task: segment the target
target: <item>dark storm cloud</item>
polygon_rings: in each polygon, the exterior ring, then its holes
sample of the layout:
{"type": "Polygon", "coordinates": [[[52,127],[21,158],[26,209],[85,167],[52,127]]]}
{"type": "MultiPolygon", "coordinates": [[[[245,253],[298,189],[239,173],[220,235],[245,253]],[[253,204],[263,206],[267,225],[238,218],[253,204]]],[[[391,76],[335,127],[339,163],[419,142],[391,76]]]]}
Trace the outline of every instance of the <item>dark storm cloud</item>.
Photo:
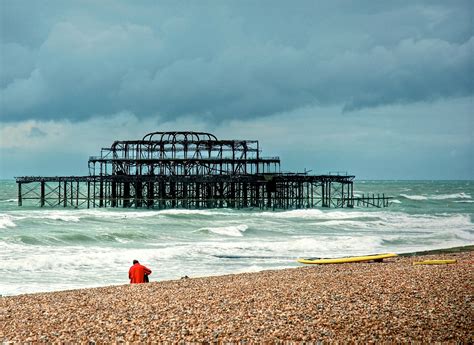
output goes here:
{"type": "Polygon", "coordinates": [[[95,2],[89,1],[70,3],[1,1],[1,120],[6,121],[19,121],[27,119],[62,119],[80,120],[99,114],[104,115],[128,111],[140,116],[160,115],[165,118],[194,115],[210,119],[241,118],[270,115],[312,105],[339,105],[346,111],[396,103],[407,103],[473,95],[472,81],[474,41],[472,29],[473,2],[375,2],[299,2],[295,4],[268,2],[229,2],[161,3],[95,2]]]}

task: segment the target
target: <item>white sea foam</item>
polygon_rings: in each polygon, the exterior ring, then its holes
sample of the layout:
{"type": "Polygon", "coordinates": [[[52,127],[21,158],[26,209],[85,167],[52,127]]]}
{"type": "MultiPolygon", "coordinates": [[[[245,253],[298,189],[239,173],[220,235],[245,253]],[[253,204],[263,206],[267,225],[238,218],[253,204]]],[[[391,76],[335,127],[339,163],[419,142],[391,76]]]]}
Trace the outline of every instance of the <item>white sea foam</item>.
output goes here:
{"type": "MultiPolygon", "coordinates": [[[[177,243],[170,243],[164,247],[162,243],[155,243],[150,245],[153,248],[148,248],[144,249],[136,254],[137,259],[139,257],[143,258],[146,262],[161,262],[164,260],[174,260],[185,257],[188,259],[195,258],[199,256],[198,250],[198,246],[193,244],[177,243]]],[[[127,251],[126,247],[125,249],[127,251]]]]}
{"type": "Polygon", "coordinates": [[[17,220],[34,219],[40,219],[57,220],[67,222],[80,222],[80,215],[73,212],[75,211],[30,211],[28,212],[18,212],[12,213],[12,217],[17,220]]]}
{"type": "Polygon", "coordinates": [[[120,243],[125,244],[130,242],[130,240],[128,240],[115,236],[114,235],[114,240],[120,243]]]}
{"type": "Polygon", "coordinates": [[[12,217],[8,215],[4,214],[0,214],[0,229],[4,229],[10,227],[15,227],[17,226],[13,221],[12,217]]]}
{"type": "Polygon", "coordinates": [[[458,199],[472,199],[471,195],[461,192],[462,193],[445,194],[423,195],[413,195],[401,194],[399,195],[403,197],[412,200],[420,201],[423,200],[437,200],[458,199]]]}
{"type": "Polygon", "coordinates": [[[428,198],[427,196],[419,195],[413,195],[401,194],[399,195],[407,199],[420,201],[423,200],[427,200],[428,198]]]}
{"type": "Polygon", "coordinates": [[[327,257],[333,257],[342,255],[349,252],[349,253],[360,254],[370,252],[376,252],[380,247],[382,243],[382,239],[378,236],[364,235],[358,235],[342,236],[322,236],[319,238],[302,238],[289,243],[289,248],[292,253],[298,253],[302,256],[321,255],[327,257]]]}
{"type": "Polygon", "coordinates": [[[462,193],[446,194],[434,195],[430,197],[430,199],[435,200],[455,199],[472,199],[471,195],[470,195],[463,192],[462,193]]]}
{"type": "Polygon", "coordinates": [[[217,234],[227,236],[238,237],[242,237],[244,232],[248,229],[248,226],[244,224],[239,224],[241,225],[236,225],[220,227],[204,227],[199,229],[198,231],[208,231],[217,234]]]}
{"type": "Polygon", "coordinates": [[[180,209],[169,209],[165,210],[157,211],[162,215],[204,215],[208,216],[219,215],[228,215],[233,214],[232,210],[225,211],[221,210],[218,211],[214,209],[204,210],[181,209],[180,209]]]}
{"type": "Polygon", "coordinates": [[[285,219],[308,219],[323,220],[346,219],[350,219],[364,217],[374,217],[374,212],[361,212],[349,210],[343,211],[324,210],[324,211],[317,209],[297,209],[299,210],[294,210],[279,212],[262,212],[251,214],[256,217],[276,218],[285,219]]]}
{"type": "Polygon", "coordinates": [[[260,212],[252,214],[253,215],[257,217],[281,218],[311,218],[320,217],[324,212],[320,210],[316,209],[297,209],[299,210],[294,210],[278,212],[260,212]]]}
{"type": "Polygon", "coordinates": [[[18,201],[18,199],[8,199],[4,200],[0,200],[0,203],[14,203],[18,201]]]}
{"type": "Polygon", "coordinates": [[[134,211],[128,210],[124,211],[108,210],[99,210],[97,211],[84,211],[81,216],[99,219],[115,219],[113,220],[127,219],[154,218],[152,217],[160,218],[160,211],[151,211],[147,210],[139,211],[134,211]]]}
{"type": "MultiPolygon", "coordinates": [[[[348,228],[355,229],[353,228],[361,229],[374,227],[374,221],[361,221],[346,219],[336,219],[332,220],[327,220],[320,222],[314,224],[315,227],[322,226],[329,227],[333,227],[334,229],[341,228],[348,228]]],[[[377,226],[381,224],[380,222],[377,222],[377,226]]]]}
{"type": "Polygon", "coordinates": [[[315,255],[332,256],[339,255],[350,252],[360,253],[376,251],[382,245],[382,240],[380,236],[366,235],[348,235],[346,236],[337,235],[333,236],[302,236],[286,239],[288,240],[248,241],[244,241],[237,239],[231,242],[218,242],[199,244],[203,253],[220,257],[258,257],[265,256],[267,261],[281,261],[281,257],[287,260],[294,260],[296,257],[304,255],[315,255]],[[270,259],[273,257],[277,259],[270,259]]]}
{"type": "Polygon", "coordinates": [[[430,233],[440,231],[443,229],[452,228],[474,231],[474,226],[468,214],[442,214],[430,215],[422,214],[412,215],[401,212],[378,211],[366,212],[350,212],[332,211],[317,219],[317,222],[305,224],[316,229],[323,227],[336,230],[366,231],[370,230],[379,233],[389,231],[409,231],[416,230],[430,233]]]}
{"type": "Polygon", "coordinates": [[[432,215],[410,215],[403,213],[388,213],[385,215],[380,215],[385,223],[384,228],[389,231],[397,230],[398,231],[410,231],[414,230],[429,233],[434,233],[442,231],[448,231],[451,229],[470,230],[474,230],[474,226],[471,221],[470,216],[466,214],[454,214],[450,215],[446,214],[432,215]]]}
{"type": "Polygon", "coordinates": [[[367,212],[363,211],[335,211],[331,210],[331,211],[324,212],[324,214],[319,218],[322,219],[334,220],[343,219],[352,219],[363,218],[363,221],[369,220],[373,218],[374,219],[378,219],[379,215],[385,213],[383,212],[375,212],[371,211],[367,212]]]}
{"type": "Polygon", "coordinates": [[[260,266],[256,265],[252,265],[250,266],[244,267],[240,269],[236,270],[235,274],[236,273],[252,273],[259,272],[265,270],[265,267],[260,266]]]}
{"type": "Polygon", "coordinates": [[[77,216],[81,218],[83,217],[101,219],[113,219],[117,220],[124,219],[158,218],[162,218],[167,216],[194,215],[214,216],[217,215],[228,215],[232,212],[220,212],[213,210],[202,210],[180,209],[154,210],[146,210],[134,211],[130,210],[118,211],[115,209],[101,209],[99,210],[71,210],[68,212],[76,212],[77,216]]]}
{"type": "Polygon", "coordinates": [[[326,210],[323,211],[315,209],[303,209],[305,210],[284,211],[286,212],[265,213],[268,217],[281,218],[292,218],[307,219],[322,220],[320,221],[328,220],[351,219],[364,218],[364,222],[368,219],[374,218],[378,218],[378,213],[372,211],[364,212],[366,211],[346,210],[344,211],[326,210]]]}
{"type": "Polygon", "coordinates": [[[159,211],[124,211],[122,212],[111,209],[102,209],[98,210],[88,209],[67,209],[65,210],[42,210],[16,211],[11,213],[15,219],[41,219],[58,220],[68,222],[78,222],[84,218],[90,218],[99,220],[102,219],[107,220],[112,219],[114,220],[131,218],[130,219],[154,217],[159,216],[159,211]]]}
{"type": "MultiPolygon", "coordinates": [[[[69,247],[43,247],[37,246],[34,248],[14,243],[4,244],[3,243],[2,248],[10,249],[15,249],[15,257],[8,260],[0,260],[0,270],[17,270],[34,274],[43,274],[50,273],[70,274],[70,270],[76,270],[86,275],[92,274],[93,271],[98,272],[106,271],[111,268],[101,266],[106,263],[110,265],[117,263],[122,265],[130,261],[135,258],[148,258],[154,255],[154,249],[142,249],[138,248],[132,249],[102,248],[98,250],[95,248],[79,246],[69,247]]],[[[0,258],[4,259],[2,254],[0,258]]]]}
{"type": "Polygon", "coordinates": [[[80,221],[80,217],[72,215],[62,214],[56,214],[52,213],[54,214],[45,215],[44,217],[34,217],[37,218],[47,219],[54,220],[58,220],[66,222],[78,222],[80,221]]]}

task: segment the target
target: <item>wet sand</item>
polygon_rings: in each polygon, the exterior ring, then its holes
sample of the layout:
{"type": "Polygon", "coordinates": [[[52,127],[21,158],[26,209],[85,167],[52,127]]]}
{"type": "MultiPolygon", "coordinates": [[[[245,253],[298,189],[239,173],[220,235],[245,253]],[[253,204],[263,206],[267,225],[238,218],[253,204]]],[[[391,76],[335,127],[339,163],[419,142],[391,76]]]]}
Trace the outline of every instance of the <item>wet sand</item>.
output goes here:
{"type": "Polygon", "coordinates": [[[290,341],[312,343],[319,341],[399,342],[418,341],[425,343],[439,341],[474,343],[473,302],[473,275],[474,251],[417,256],[406,256],[388,259],[381,263],[366,263],[307,266],[298,268],[202,278],[195,278],[136,285],[129,285],[24,295],[0,298],[0,342],[120,342],[124,341],[147,342],[159,341],[178,342],[282,342],[290,341]],[[449,265],[413,266],[412,262],[432,258],[457,259],[457,263],[449,265]]]}

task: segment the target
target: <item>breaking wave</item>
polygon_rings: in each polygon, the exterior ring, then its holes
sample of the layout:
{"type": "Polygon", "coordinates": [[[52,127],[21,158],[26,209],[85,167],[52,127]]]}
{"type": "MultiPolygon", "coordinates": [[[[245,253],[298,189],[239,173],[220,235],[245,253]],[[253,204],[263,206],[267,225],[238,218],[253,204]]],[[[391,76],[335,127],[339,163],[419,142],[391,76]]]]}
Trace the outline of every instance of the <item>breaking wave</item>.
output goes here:
{"type": "Polygon", "coordinates": [[[231,226],[217,227],[204,227],[197,230],[200,232],[207,232],[216,234],[221,235],[235,237],[242,237],[244,232],[248,229],[248,226],[244,224],[240,224],[242,225],[231,226]]]}
{"type": "Polygon", "coordinates": [[[0,214],[0,229],[4,229],[10,227],[16,227],[17,225],[13,222],[12,217],[8,215],[0,214]]]}
{"type": "Polygon", "coordinates": [[[0,200],[0,203],[14,203],[18,202],[18,199],[8,199],[4,200],[0,200]]]}
{"type": "Polygon", "coordinates": [[[410,200],[420,201],[425,200],[438,200],[459,199],[472,199],[471,195],[462,192],[460,193],[447,194],[431,195],[414,195],[400,194],[400,196],[410,200]]]}

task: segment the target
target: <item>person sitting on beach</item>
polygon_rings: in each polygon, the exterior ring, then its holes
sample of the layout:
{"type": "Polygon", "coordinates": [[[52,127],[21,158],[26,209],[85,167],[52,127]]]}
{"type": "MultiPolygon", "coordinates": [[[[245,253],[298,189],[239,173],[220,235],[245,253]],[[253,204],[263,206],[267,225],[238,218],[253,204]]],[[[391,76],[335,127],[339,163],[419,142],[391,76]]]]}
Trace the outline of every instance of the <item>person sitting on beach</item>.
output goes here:
{"type": "Polygon", "coordinates": [[[133,265],[129,270],[129,275],[130,283],[132,284],[143,283],[148,282],[148,277],[152,272],[150,269],[140,264],[138,260],[133,260],[133,265]]]}

